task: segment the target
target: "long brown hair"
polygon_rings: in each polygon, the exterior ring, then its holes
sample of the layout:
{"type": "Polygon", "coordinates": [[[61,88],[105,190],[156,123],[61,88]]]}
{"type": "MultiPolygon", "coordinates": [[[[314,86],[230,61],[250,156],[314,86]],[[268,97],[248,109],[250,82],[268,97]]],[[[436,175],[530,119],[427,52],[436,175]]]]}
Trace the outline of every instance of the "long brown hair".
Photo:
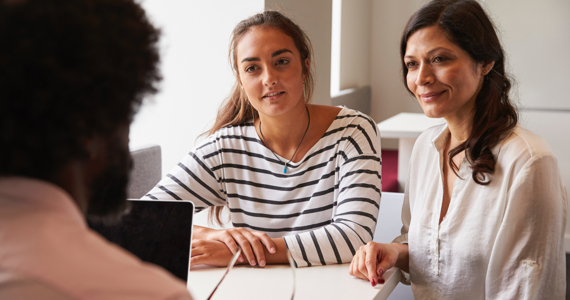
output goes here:
{"type": "MultiPolygon", "coordinates": [[[[231,37],[228,56],[233,71],[236,76],[236,81],[229,95],[222,104],[218,110],[216,120],[212,128],[207,131],[207,135],[211,135],[221,128],[233,125],[241,125],[258,117],[258,113],[250,103],[238,80],[237,46],[244,35],[249,32],[252,27],[259,26],[264,26],[277,29],[293,39],[296,47],[300,54],[302,69],[302,73],[304,80],[303,94],[307,103],[311,100],[315,84],[313,54],[313,50],[312,45],[308,37],[302,29],[291,20],[279,12],[275,11],[265,11],[265,12],[257,14],[242,21],[234,28],[231,37]],[[310,69],[305,63],[307,58],[311,65],[310,69]]],[[[209,219],[215,218],[216,222],[221,224],[220,218],[223,207],[218,206],[210,208],[209,219]]]]}
{"type": "Polygon", "coordinates": [[[487,63],[494,62],[493,68],[484,78],[483,84],[476,98],[473,118],[469,135],[466,141],[449,151],[449,162],[456,176],[459,169],[452,159],[456,155],[465,150],[473,171],[472,178],[477,184],[486,185],[490,183],[492,174],[495,168],[496,160],[491,151],[494,146],[498,143],[502,135],[513,129],[519,120],[516,109],[509,99],[509,92],[511,88],[511,83],[505,72],[505,59],[504,52],[492,22],[479,3],[473,0],[432,0],[415,13],[408,22],[402,35],[400,49],[404,83],[407,89],[406,79],[408,71],[404,59],[408,39],[415,32],[423,28],[436,25],[444,31],[448,39],[466,51],[476,63],[487,63]]]}

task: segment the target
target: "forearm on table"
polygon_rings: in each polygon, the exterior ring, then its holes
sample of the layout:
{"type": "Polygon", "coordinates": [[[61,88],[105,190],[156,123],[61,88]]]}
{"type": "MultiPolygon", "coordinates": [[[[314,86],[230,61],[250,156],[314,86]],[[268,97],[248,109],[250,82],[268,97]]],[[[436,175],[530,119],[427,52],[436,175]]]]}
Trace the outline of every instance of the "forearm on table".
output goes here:
{"type": "Polygon", "coordinates": [[[288,263],[287,252],[287,248],[285,242],[283,238],[272,238],[272,240],[275,244],[275,248],[276,250],[274,254],[270,253],[264,246],[263,249],[267,264],[286,264],[288,263]]]}

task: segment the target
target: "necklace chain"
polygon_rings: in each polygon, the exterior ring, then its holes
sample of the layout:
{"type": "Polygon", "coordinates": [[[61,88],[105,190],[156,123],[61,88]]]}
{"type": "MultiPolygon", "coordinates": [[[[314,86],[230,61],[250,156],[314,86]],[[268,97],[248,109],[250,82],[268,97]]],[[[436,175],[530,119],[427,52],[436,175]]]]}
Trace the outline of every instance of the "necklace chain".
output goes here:
{"type": "MultiPolygon", "coordinates": [[[[284,168],[283,173],[287,173],[288,164],[292,161],[301,145],[308,131],[310,124],[310,114],[308,110],[308,107],[306,105],[306,109],[308,117],[308,124],[302,138],[297,147],[293,155],[289,161],[284,163],[284,168]]],[[[283,163],[279,157],[275,154],[267,142],[262,132],[261,125],[261,119],[260,118],[259,126],[259,130],[262,138],[267,147],[272,153],[279,162],[283,163]]]]}

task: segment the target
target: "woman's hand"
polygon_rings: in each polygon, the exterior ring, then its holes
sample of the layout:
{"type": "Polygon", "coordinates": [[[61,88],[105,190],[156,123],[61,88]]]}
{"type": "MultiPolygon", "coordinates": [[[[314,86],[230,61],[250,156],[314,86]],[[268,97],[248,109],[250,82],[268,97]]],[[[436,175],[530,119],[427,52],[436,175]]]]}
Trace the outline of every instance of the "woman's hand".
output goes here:
{"type": "Polygon", "coordinates": [[[251,266],[255,266],[257,264],[262,267],[266,265],[267,262],[265,256],[263,247],[265,246],[268,252],[274,254],[276,250],[275,242],[265,233],[254,231],[249,231],[243,228],[231,228],[229,229],[222,229],[218,230],[212,229],[203,232],[202,239],[217,241],[224,243],[232,254],[236,253],[238,249],[238,245],[242,249],[242,253],[238,259],[239,263],[244,261],[243,257],[245,254],[245,257],[251,266]]]}
{"type": "Polygon", "coordinates": [[[389,269],[396,265],[400,256],[400,250],[399,252],[400,245],[392,244],[381,244],[373,242],[369,242],[368,244],[361,246],[352,259],[349,270],[349,274],[358,278],[370,281],[372,286],[374,286],[378,283],[384,283],[383,273],[389,269]]]}
{"type": "Polygon", "coordinates": [[[191,253],[190,266],[199,265],[203,264],[208,265],[224,267],[228,265],[234,255],[232,253],[224,243],[218,241],[206,240],[202,240],[198,239],[192,241],[192,248],[191,253]]]}

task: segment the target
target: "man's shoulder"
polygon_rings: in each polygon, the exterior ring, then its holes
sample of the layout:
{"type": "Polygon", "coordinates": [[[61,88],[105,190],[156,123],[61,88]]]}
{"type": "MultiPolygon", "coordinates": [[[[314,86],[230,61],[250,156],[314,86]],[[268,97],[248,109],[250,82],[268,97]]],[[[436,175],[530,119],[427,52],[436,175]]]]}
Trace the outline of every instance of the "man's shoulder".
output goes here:
{"type": "MultiPolygon", "coordinates": [[[[116,245],[109,242],[88,228],[80,226],[75,226],[70,222],[52,222],[52,219],[36,223],[42,227],[30,232],[24,237],[1,241],[8,243],[8,250],[0,251],[0,258],[3,251],[7,258],[0,260],[0,267],[26,278],[55,287],[74,298],[97,299],[114,299],[122,295],[124,299],[139,297],[139,299],[163,299],[187,293],[185,284],[159,267],[143,262],[133,255],[116,245]]],[[[45,216],[51,218],[55,216],[45,216]]]]}

